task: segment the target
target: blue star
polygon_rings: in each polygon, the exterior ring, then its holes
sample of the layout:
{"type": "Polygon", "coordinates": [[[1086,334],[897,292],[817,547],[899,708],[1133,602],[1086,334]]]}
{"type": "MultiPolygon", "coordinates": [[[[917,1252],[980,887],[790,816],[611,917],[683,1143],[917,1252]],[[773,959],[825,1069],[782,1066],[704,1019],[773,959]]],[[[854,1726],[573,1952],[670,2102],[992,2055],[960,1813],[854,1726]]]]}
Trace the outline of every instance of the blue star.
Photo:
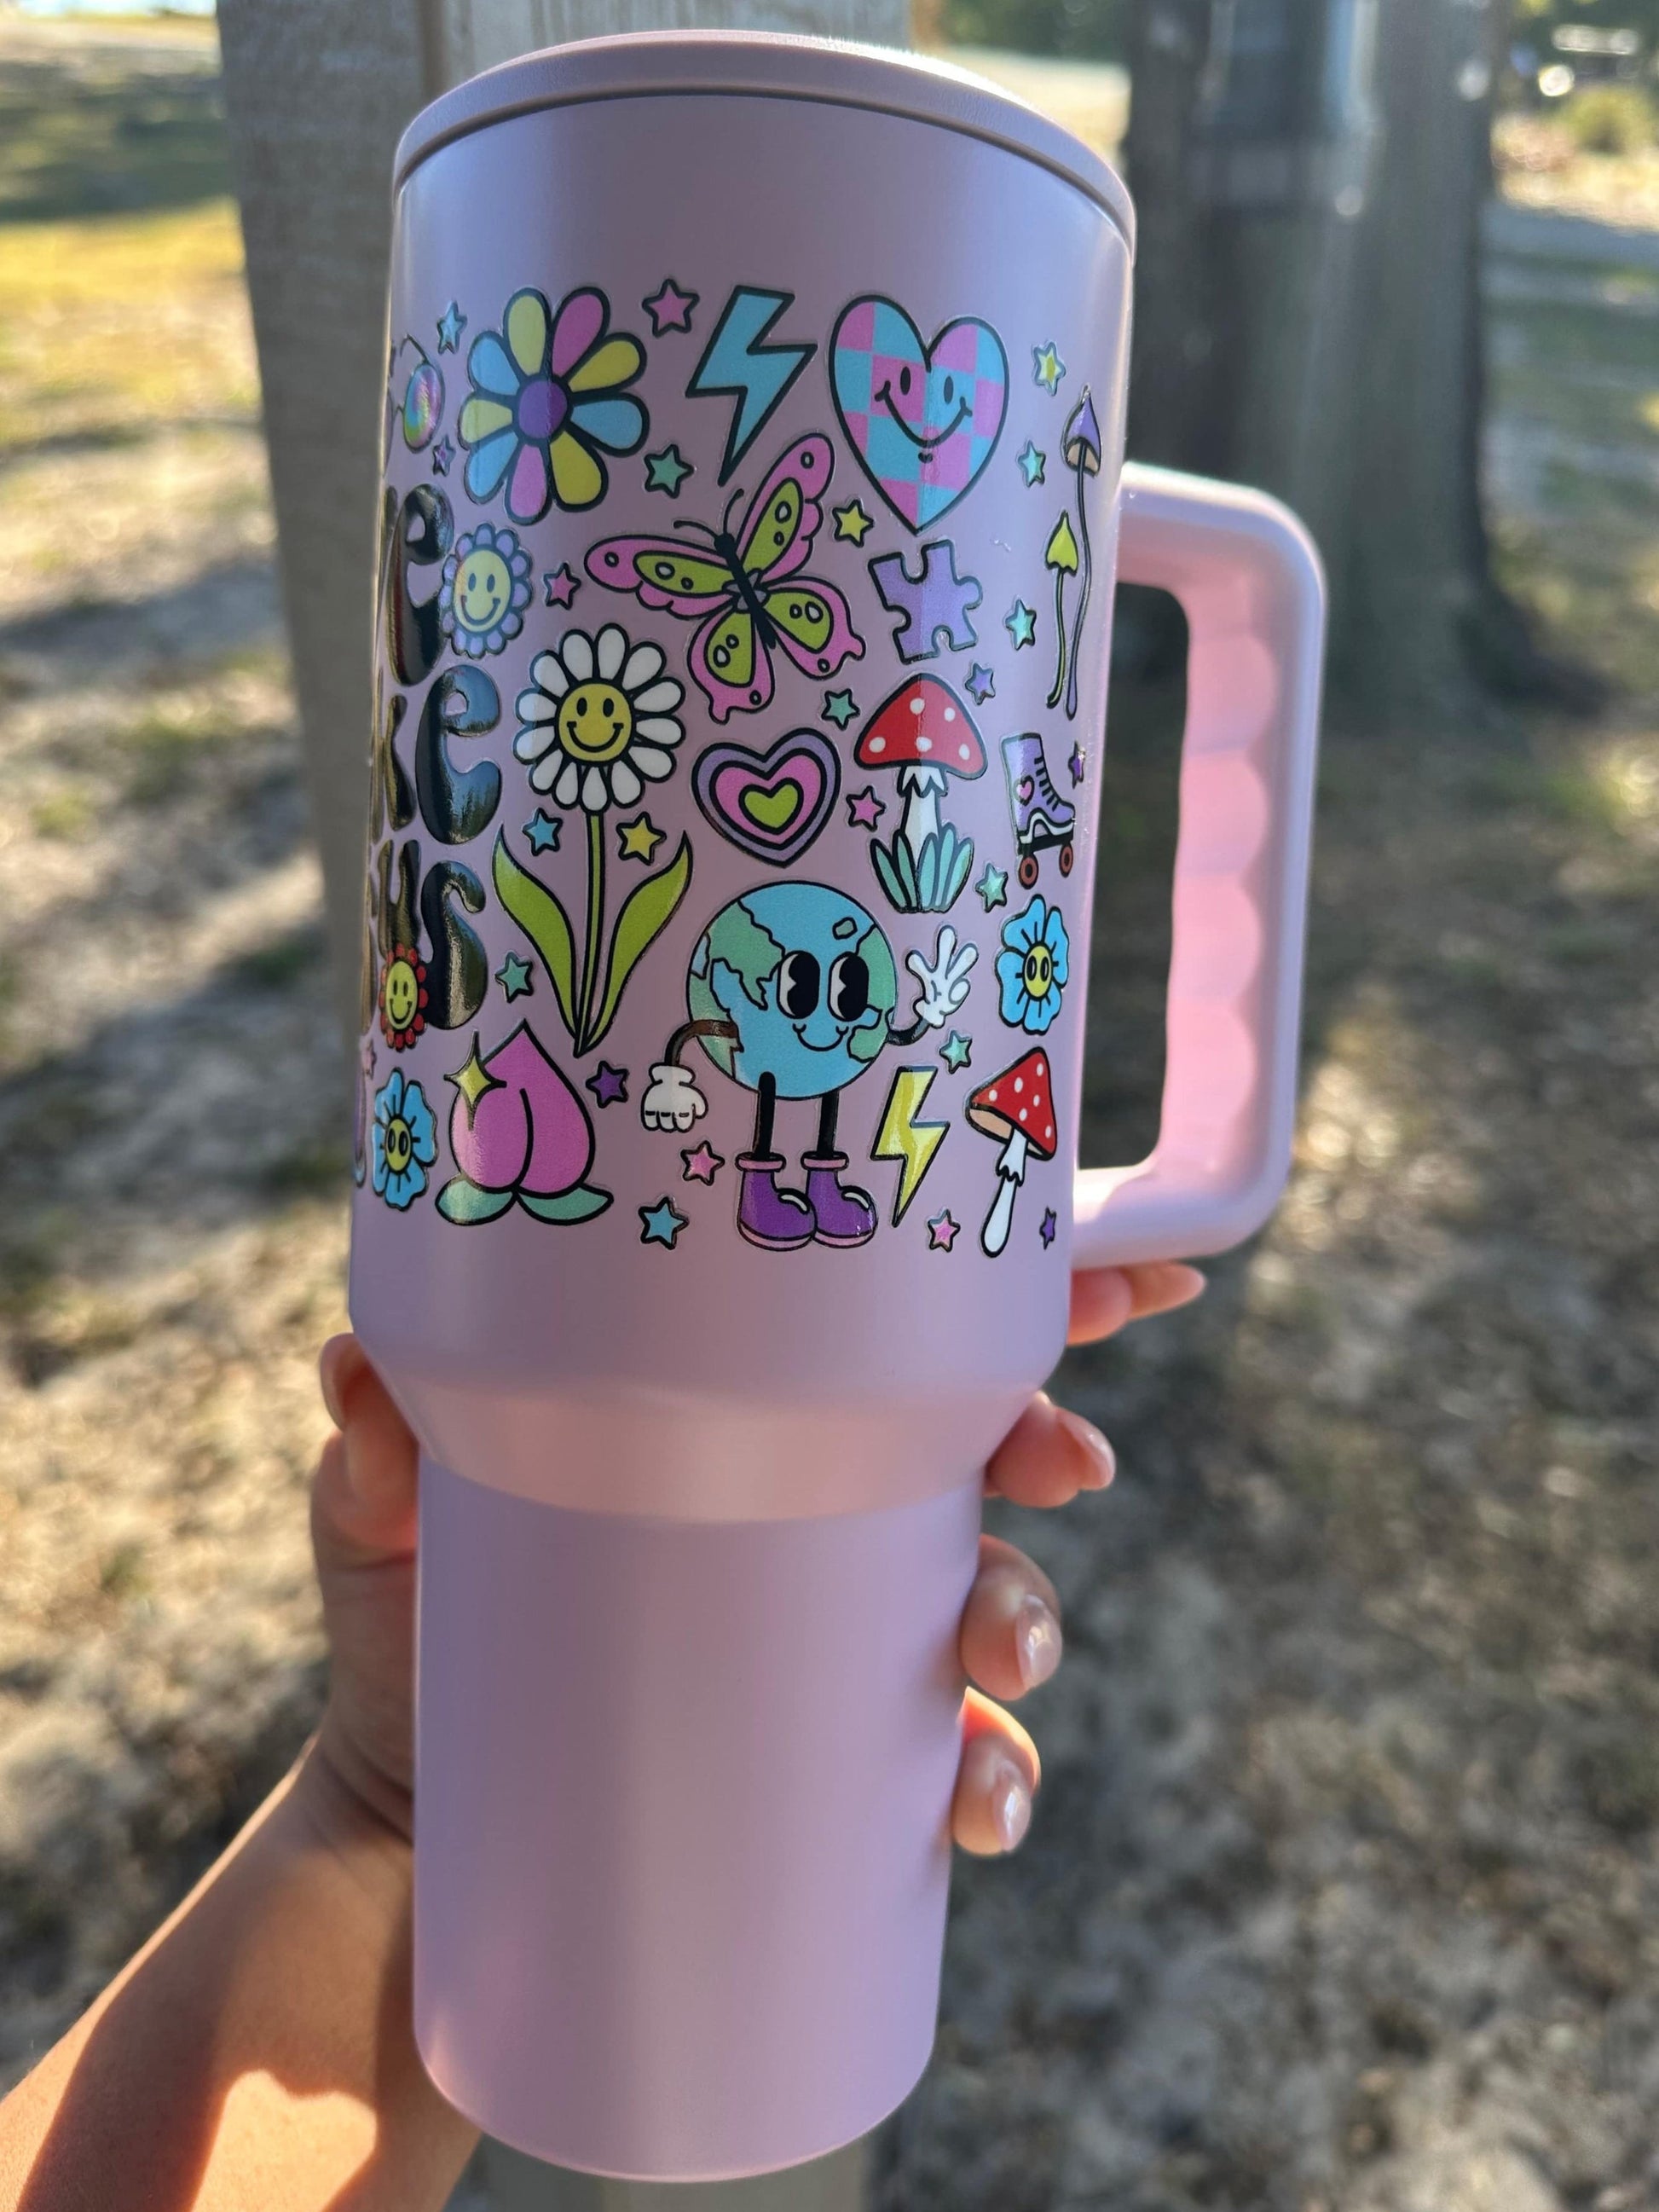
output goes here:
{"type": "Polygon", "coordinates": [[[994,908],[1006,904],[1007,872],[998,869],[988,860],[980,879],[974,888],[983,902],[984,910],[988,913],[994,908]]]}
{"type": "Polygon", "coordinates": [[[970,1065],[971,1038],[952,1029],[944,1046],[940,1048],[940,1057],[951,1072],[957,1072],[970,1065]]]}
{"type": "Polygon", "coordinates": [[[438,351],[457,351],[459,337],[467,325],[467,318],[459,311],[458,303],[452,300],[437,323],[438,338],[438,351]]]}
{"type": "Polygon", "coordinates": [[[1057,1218],[1054,1211],[1051,1208],[1045,1212],[1040,1227],[1040,1236],[1045,1249],[1051,1246],[1054,1240],[1057,1231],[1057,1218]]]}
{"type": "Polygon", "coordinates": [[[660,452],[646,455],[647,490],[659,490],[677,500],[684,479],[694,472],[692,465],[685,461],[676,444],[671,443],[660,452]]]}
{"type": "Polygon", "coordinates": [[[677,1236],[688,1225],[687,1218],[678,1214],[668,1196],[665,1195],[654,1206],[637,1208],[642,1224],[641,1241],[641,1244],[659,1243],[671,1250],[675,1249],[677,1236]]]}
{"type": "Polygon", "coordinates": [[[507,954],[501,967],[495,971],[495,980],[500,983],[509,1003],[520,995],[531,994],[533,988],[533,978],[531,963],[516,954],[507,954]]]}
{"type": "Polygon", "coordinates": [[[849,687],[838,691],[825,691],[822,718],[833,721],[839,730],[845,731],[850,722],[856,718],[859,711],[849,687]]]}
{"type": "Polygon", "coordinates": [[[1004,619],[1005,625],[1012,637],[1015,649],[1033,646],[1035,641],[1036,611],[1018,598],[1004,619]]]}
{"type": "Polygon", "coordinates": [[[987,665],[976,662],[972,665],[964,686],[975,703],[982,705],[995,694],[994,672],[987,665]]]}
{"type": "Polygon", "coordinates": [[[1036,447],[1034,442],[1029,439],[1017,458],[1026,487],[1032,487],[1045,481],[1046,453],[1036,447]]]}
{"type": "Polygon", "coordinates": [[[535,813],[523,826],[523,833],[533,854],[539,854],[544,852],[558,850],[562,823],[560,819],[549,817],[544,810],[538,807],[535,813]]]}

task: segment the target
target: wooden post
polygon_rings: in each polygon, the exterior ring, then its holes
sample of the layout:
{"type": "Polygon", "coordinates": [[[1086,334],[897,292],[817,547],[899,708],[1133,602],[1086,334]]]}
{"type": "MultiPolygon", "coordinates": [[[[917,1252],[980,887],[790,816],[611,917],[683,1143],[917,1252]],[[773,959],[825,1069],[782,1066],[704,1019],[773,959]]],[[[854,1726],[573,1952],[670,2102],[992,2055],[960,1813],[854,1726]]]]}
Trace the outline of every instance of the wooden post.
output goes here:
{"type": "MultiPolygon", "coordinates": [[[[817,33],[902,46],[908,29],[904,0],[221,0],[219,16],[228,106],[264,393],[284,592],[343,1036],[355,1036],[370,702],[369,640],[374,520],[377,501],[392,157],[401,128],[428,99],[481,69],[546,45],[621,30],[720,26],[817,33]]],[[[565,2174],[492,2144],[483,2161],[498,2212],[856,2212],[863,2195],[860,2145],[782,2176],[674,2191],[565,2174]]]]}

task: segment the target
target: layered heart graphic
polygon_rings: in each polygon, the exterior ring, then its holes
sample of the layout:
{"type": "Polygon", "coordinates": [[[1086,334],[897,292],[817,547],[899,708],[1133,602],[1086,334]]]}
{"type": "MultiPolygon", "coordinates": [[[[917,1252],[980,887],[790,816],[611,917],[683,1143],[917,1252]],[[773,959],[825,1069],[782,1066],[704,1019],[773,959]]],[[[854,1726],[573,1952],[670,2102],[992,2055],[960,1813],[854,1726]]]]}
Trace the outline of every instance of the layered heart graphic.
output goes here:
{"type": "Polygon", "coordinates": [[[995,331],[977,318],[953,319],[927,343],[907,312],[892,301],[872,295],[853,301],[836,323],[831,345],[831,387],[842,425],[872,484],[891,511],[914,532],[933,523],[957,503],[981,473],[995,448],[1006,411],[1009,375],[1006,354],[995,331]]]}
{"type": "Polygon", "coordinates": [[[692,774],[692,790],[700,810],[722,836],[750,855],[779,866],[788,866],[815,841],[831,814],[841,784],[841,765],[834,747],[818,731],[804,727],[787,733],[763,753],[727,741],[711,745],[696,759],[692,774]]]}

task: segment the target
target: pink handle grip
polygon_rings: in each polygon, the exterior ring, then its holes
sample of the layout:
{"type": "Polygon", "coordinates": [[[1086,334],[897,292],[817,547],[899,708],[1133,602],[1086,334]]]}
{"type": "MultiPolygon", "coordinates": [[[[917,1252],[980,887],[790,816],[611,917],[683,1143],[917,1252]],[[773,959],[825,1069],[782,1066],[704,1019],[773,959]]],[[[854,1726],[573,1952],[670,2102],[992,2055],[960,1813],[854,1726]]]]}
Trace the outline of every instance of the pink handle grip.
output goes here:
{"type": "Polygon", "coordinates": [[[1304,529],[1285,508],[1256,491],[1130,464],[1121,472],[1118,578],[1170,590],[1186,611],[1190,638],[1167,1019],[1167,1060],[1159,1136],[1152,1155],[1134,1167],[1079,1170],[1074,1190],[1073,1264],[1086,1267],[1216,1253],[1248,1237],[1271,1213],[1288,1173],[1295,1107],[1304,944],[1324,632],[1324,586],[1317,554],[1304,529]]]}

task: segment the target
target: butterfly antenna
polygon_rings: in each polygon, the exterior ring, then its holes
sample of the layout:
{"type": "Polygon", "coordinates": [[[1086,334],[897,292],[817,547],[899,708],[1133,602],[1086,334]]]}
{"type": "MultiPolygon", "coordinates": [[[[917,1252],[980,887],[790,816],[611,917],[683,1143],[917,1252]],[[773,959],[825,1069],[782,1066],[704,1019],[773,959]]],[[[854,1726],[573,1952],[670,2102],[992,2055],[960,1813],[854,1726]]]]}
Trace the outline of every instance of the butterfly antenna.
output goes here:
{"type": "Polygon", "coordinates": [[[732,515],[744,496],[743,489],[739,488],[733,491],[722,519],[722,533],[729,534],[732,515]]]}
{"type": "Polygon", "coordinates": [[[675,520],[672,526],[676,531],[690,532],[704,537],[711,543],[714,541],[716,534],[711,526],[699,520],[687,518],[675,520]]]}

